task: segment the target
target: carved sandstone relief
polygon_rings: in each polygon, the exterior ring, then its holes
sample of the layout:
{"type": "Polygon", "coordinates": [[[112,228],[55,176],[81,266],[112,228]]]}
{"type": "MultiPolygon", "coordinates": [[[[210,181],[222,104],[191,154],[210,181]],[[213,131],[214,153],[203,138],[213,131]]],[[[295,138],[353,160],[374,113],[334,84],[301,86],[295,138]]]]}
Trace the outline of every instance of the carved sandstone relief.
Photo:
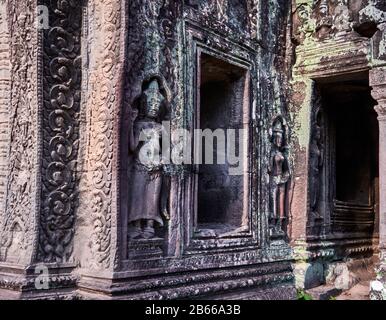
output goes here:
{"type": "Polygon", "coordinates": [[[155,229],[157,226],[162,227],[164,224],[164,219],[168,217],[167,201],[163,200],[168,195],[168,191],[164,187],[166,178],[164,175],[163,164],[163,160],[160,155],[162,143],[161,138],[163,135],[162,121],[166,118],[162,115],[167,111],[168,98],[166,94],[161,92],[161,86],[166,85],[161,83],[161,79],[156,77],[151,77],[144,84],[144,90],[138,102],[137,109],[132,110],[133,123],[129,137],[129,149],[133,156],[133,162],[129,177],[130,180],[128,214],[128,221],[130,225],[129,236],[131,240],[144,239],[151,239],[156,236],[155,229]],[[141,197],[142,201],[138,201],[141,197]]]}
{"type": "Polygon", "coordinates": [[[10,136],[9,136],[10,94],[11,81],[10,68],[10,46],[9,31],[7,17],[7,5],[6,1],[1,1],[0,4],[0,230],[2,230],[2,219],[4,219],[7,184],[8,161],[9,141],[10,136]]]}
{"type": "Polygon", "coordinates": [[[38,256],[39,261],[54,262],[68,262],[72,253],[74,228],[77,185],[76,175],[78,155],[79,135],[79,123],[81,76],[80,50],[82,13],[82,7],[80,3],[57,0],[49,2],[50,28],[44,31],[43,76],[44,99],[43,118],[43,150],[42,173],[42,213],[40,217],[40,248],[38,256]]]}
{"type": "Polygon", "coordinates": [[[269,194],[270,198],[270,221],[271,237],[273,238],[286,236],[286,228],[288,220],[288,207],[289,183],[291,176],[287,152],[288,144],[288,128],[286,127],[286,123],[283,117],[279,116],[274,119],[271,129],[270,128],[271,151],[269,162],[268,172],[270,176],[269,182],[270,188],[269,194]]]}
{"type": "MultiPolygon", "coordinates": [[[[260,32],[257,18],[260,11],[260,0],[208,0],[210,1],[202,0],[185,0],[185,6],[190,6],[200,13],[195,17],[202,21],[200,21],[203,26],[206,25],[213,29],[221,30],[221,32],[228,32],[232,30],[242,34],[239,39],[246,36],[250,39],[256,40],[260,36],[259,33],[260,32]]],[[[234,34],[233,36],[239,37],[234,34]]]]}
{"type": "Polygon", "coordinates": [[[296,43],[299,44],[304,42],[312,37],[315,31],[315,22],[312,18],[312,4],[308,1],[303,1],[296,6],[294,13],[294,32],[293,37],[296,43]]]}
{"type": "Polygon", "coordinates": [[[310,199],[311,215],[314,220],[318,220],[322,219],[322,214],[319,207],[320,203],[321,192],[322,192],[321,188],[323,181],[322,177],[324,162],[324,137],[323,130],[324,126],[323,119],[323,113],[320,94],[316,94],[316,96],[313,102],[313,111],[311,115],[311,126],[312,130],[311,134],[310,151],[310,183],[309,187],[310,193],[310,199]]]}
{"type": "Polygon", "coordinates": [[[91,252],[91,259],[88,263],[92,269],[108,269],[116,266],[117,261],[116,246],[117,203],[116,199],[117,185],[116,171],[118,167],[116,162],[118,157],[118,150],[113,148],[114,141],[118,141],[118,134],[117,130],[121,95],[119,91],[121,87],[123,64],[122,48],[123,36],[121,32],[122,24],[122,2],[117,0],[105,0],[103,1],[91,1],[89,5],[89,13],[92,18],[92,24],[91,28],[93,39],[98,45],[89,48],[91,65],[88,76],[88,84],[87,111],[90,123],[88,138],[88,176],[90,195],[90,203],[89,207],[92,227],[89,245],[91,252]]]}
{"type": "Polygon", "coordinates": [[[8,14],[10,47],[12,93],[10,106],[9,125],[10,139],[8,172],[10,172],[7,183],[7,198],[0,243],[1,249],[0,260],[19,263],[30,261],[32,257],[32,247],[36,245],[35,241],[36,213],[36,201],[37,149],[39,145],[38,139],[37,80],[37,66],[36,48],[38,43],[35,23],[36,1],[29,0],[27,1],[9,1],[7,10],[8,14]]]}
{"type": "Polygon", "coordinates": [[[367,1],[329,0],[297,0],[294,12],[294,38],[297,43],[302,43],[306,40],[323,40],[343,37],[349,34],[371,38],[377,30],[377,26],[381,25],[385,20],[385,7],[378,1],[373,0],[367,1]]]}
{"type": "Polygon", "coordinates": [[[181,4],[174,1],[131,1],[130,6],[129,31],[129,39],[128,44],[130,57],[127,62],[125,100],[123,112],[123,121],[121,125],[121,167],[126,173],[121,175],[121,213],[123,221],[127,221],[127,234],[123,236],[123,243],[128,242],[129,258],[134,256],[138,257],[145,252],[161,254],[165,233],[167,229],[166,220],[170,219],[168,210],[170,187],[170,165],[164,164],[161,158],[155,161],[143,162],[143,150],[149,150],[149,145],[139,141],[139,136],[150,134],[151,143],[158,145],[162,144],[161,134],[163,121],[169,121],[172,116],[176,123],[181,116],[177,108],[170,109],[180,97],[176,93],[180,84],[177,80],[178,75],[177,66],[178,61],[177,24],[181,4]],[[139,193],[148,200],[138,204],[137,199],[139,193]]]}
{"type": "Polygon", "coordinates": [[[349,1],[347,0],[334,0],[336,1],[332,1],[335,5],[333,10],[332,18],[333,24],[332,31],[338,36],[351,31],[353,30],[353,19],[352,12],[349,7],[349,1]]]}

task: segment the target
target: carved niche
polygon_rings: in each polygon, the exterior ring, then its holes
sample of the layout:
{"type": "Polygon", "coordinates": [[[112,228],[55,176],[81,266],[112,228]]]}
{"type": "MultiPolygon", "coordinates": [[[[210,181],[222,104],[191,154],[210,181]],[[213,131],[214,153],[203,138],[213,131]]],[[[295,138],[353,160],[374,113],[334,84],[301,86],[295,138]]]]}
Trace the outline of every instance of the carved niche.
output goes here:
{"type": "Polygon", "coordinates": [[[313,104],[313,110],[311,116],[311,127],[310,160],[310,199],[311,213],[314,219],[322,219],[319,206],[321,192],[322,178],[322,172],[324,164],[324,135],[323,131],[324,127],[323,118],[323,112],[321,99],[321,95],[317,92],[314,99],[313,104]]]}
{"type": "MultiPolygon", "coordinates": [[[[127,258],[140,258],[147,254],[161,256],[163,252],[168,217],[169,177],[169,166],[161,163],[143,164],[140,160],[141,152],[150,146],[138,141],[139,134],[145,134],[163,135],[161,122],[170,120],[175,121],[180,118],[179,110],[175,109],[171,110],[171,106],[176,104],[178,98],[177,64],[179,60],[177,54],[178,47],[177,38],[177,19],[181,14],[181,2],[171,1],[138,1],[130,1],[128,39],[128,63],[126,71],[125,98],[121,131],[121,139],[120,143],[121,153],[120,165],[124,174],[120,175],[121,196],[120,194],[121,213],[125,225],[123,229],[122,242],[126,244],[123,255],[127,258]],[[138,203],[138,193],[142,189],[142,200],[138,203]],[[149,189],[153,188],[151,193],[144,191],[149,189]]],[[[162,144],[162,139],[148,136],[156,144],[162,144]]]]}
{"type": "Polygon", "coordinates": [[[163,125],[162,121],[167,118],[168,106],[170,99],[169,91],[164,80],[160,77],[154,75],[145,80],[143,84],[143,91],[137,101],[132,111],[132,123],[130,124],[129,143],[129,150],[132,155],[132,163],[128,178],[130,180],[128,213],[129,233],[130,240],[153,239],[157,237],[156,232],[156,227],[164,227],[164,219],[168,219],[168,205],[167,201],[168,195],[167,185],[168,185],[164,170],[164,163],[161,152],[163,129],[163,125]]]}
{"type": "Polygon", "coordinates": [[[320,0],[318,6],[315,11],[316,17],[316,31],[318,38],[323,38],[327,36],[329,34],[333,24],[332,17],[330,14],[331,4],[330,6],[329,0],[320,0]]]}
{"type": "Polygon", "coordinates": [[[270,135],[271,149],[268,168],[269,180],[269,200],[270,218],[269,216],[270,232],[271,238],[284,238],[287,232],[287,228],[289,207],[289,192],[291,175],[288,157],[288,128],[285,119],[281,116],[276,116],[272,122],[270,130],[270,135]]]}

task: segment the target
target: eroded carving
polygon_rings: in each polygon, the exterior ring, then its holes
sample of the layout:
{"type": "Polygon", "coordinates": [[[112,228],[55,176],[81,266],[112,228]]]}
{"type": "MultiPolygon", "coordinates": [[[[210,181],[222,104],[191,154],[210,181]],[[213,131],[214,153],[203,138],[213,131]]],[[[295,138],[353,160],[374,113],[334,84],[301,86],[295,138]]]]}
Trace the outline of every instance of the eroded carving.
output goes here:
{"type": "Polygon", "coordinates": [[[296,30],[294,36],[298,43],[302,43],[307,40],[313,36],[315,29],[315,22],[312,18],[312,7],[311,3],[302,3],[296,8],[295,15],[295,20],[296,30]]]}
{"type": "Polygon", "coordinates": [[[353,19],[352,12],[349,8],[349,5],[348,0],[337,0],[337,1],[336,5],[334,9],[334,13],[332,18],[333,22],[333,30],[338,33],[347,32],[352,31],[353,27],[353,19]]]}
{"type": "Polygon", "coordinates": [[[332,25],[332,17],[330,14],[330,4],[328,0],[320,0],[316,15],[317,15],[316,20],[316,30],[315,30],[318,34],[318,38],[323,38],[327,36],[329,33],[331,29],[332,25]]]}
{"type": "Polygon", "coordinates": [[[5,211],[0,238],[2,250],[0,259],[13,262],[14,258],[7,255],[8,248],[14,246],[19,248],[17,262],[25,262],[31,260],[32,250],[34,243],[33,235],[36,222],[36,215],[35,200],[37,154],[36,149],[38,145],[37,111],[37,66],[36,55],[30,54],[36,51],[37,36],[34,28],[36,5],[36,1],[30,1],[7,1],[7,7],[8,21],[10,30],[9,34],[10,44],[10,61],[11,68],[10,72],[12,85],[11,98],[9,109],[9,131],[10,135],[8,176],[7,183],[7,197],[5,205],[5,211]]]}
{"type": "Polygon", "coordinates": [[[314,219],[321,219],[322,217],[319,208],[319,204],[321,192],[322,180],[322,171],[324,163],[324,149],[323,126],[324,128],[323,119],[323,111],[321,108],[320,94],[317,99],[314,103],[315,109],[312,115],[312,133],[310,147],[310,199],[311,213],[314,219]]]}
{"type": "Polygon", "coordinates": [[[287,130],[286,123],[283,117],[279,116],[273,120],[270,136],[272,147],[272,152],[271,150],[268,172],[270,176],[270,225],[272,237],[281,236],[279,237],[285,236],[286,230],[286,224],[288,216],[288,191],[290,176],[290,169],[286,151],[287,153],[287,130]]]}
{"type": "Polygon", "coordinates": [[[168,215],[166,206],[161,205],[166,203],[161,198],[167,196],[167,190],[162,191],[163,181],[163,162],[160,154],[161,152],[162,121],[165,117],[161,114],[166,112],[167,97],[166,93],[161,93],[161,78],[152,76],[149,80],[144,82],[144,90],[139,100],[138,109],[132,109],[132,118],[135,124],[132,125],[129,140],[130,145],[129,149],[133,154],[133,166],[129,177],[131,184],[129,199],[131,200],[129,204],[128,221],[131,226],[129,233],[130,239],[150,239],[155,237],[155,227],[164,225],[162,214],[167,217],[168,215]]]}

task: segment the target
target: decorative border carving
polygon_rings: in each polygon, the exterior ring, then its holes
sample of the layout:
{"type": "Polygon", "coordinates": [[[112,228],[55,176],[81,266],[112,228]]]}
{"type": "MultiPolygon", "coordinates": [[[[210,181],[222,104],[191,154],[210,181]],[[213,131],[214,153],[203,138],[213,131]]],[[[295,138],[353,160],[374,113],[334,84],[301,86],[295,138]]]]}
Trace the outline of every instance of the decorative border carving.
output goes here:
{"type": "Polygon", "coordinates": [[[42,166],[41,171],[42,181],[40,227],[38,260],[48,262],[64,262],[69,261],[72,253],[75,215],[77,179],[76,175],[79,141],[79,123],[81,78],[81,65],[80,61],[82,16],[82,3],[59,0],[53,1],[43,0],[42,4],[49,6],[50,28],[43,31],[43,68],[42,72],[43,88],[43,108],[42,112],[43,140],[42,166]]]}
{"type": "MultiPolygon", "coordinates": [[[[17,277],[4,275],[0,275],[0,289],[4,289],[22,292],[25,291],[36,290],[36,277],[31,277],[19,276],[17,277]]],[[[71,288],[75,287],[78,280],[76,276],[69,274],[64,275],[52,275],[47,278],[47,282],[49,285],[50,290],[55,289],[71,288]]]]}
{"type": "Polygon", "coordinates": [[[36,217],[37,213],[36,202],[37,176],[39,140],[37,89],[37,59],[36,50],[38,42],[35,26],[36,0],[27,0],[25,1],[8,1],[8,16],[10,45],[11,75],[12,90],[11,95],[9,131],[11,139],[9,149],[9,160],[7,185],[6,206],[0,238],[1,247],[0,260],[21,263],[27,263],[31,260],[36,230],[36,217]],[[14,252],[10,257],[10,251],[14,252]]]}
{"type": "Polygon", "coordinates": [[[91,251],[93,258],[90,262],[91,268],[102,269],[108,269],[118,264],[117,247],[112,243],[118,239],[114,231],[118,218],[117,187],[118,180],[117,176],[119,169],[117,164],[118,154],[117,148],[120,110],[121,86],[123,82],[122,76],[124,63],[124,51],[121,47],[123,37],[121,32],[122,22],[122,0],[104,0],[102,1],[91,1],[90,6],[90,14],[94,19],[93,23],[94,41],[100,44],[89,50],[94,64],[89,72],[89,94],[87,106],[91,127],[89,135],[88,156],[89,162],[88,175],[89,187],[91,191],[90,208],[93,226],[90,243],[91,251]]]}
{"type": "Polygon", "coordinates": [[[11,79],[10,42],[9,33],[10,33],[7,14],[9,14],[7,10],[8,6],[5,1],[1,1],[0,4],[0,230],[3,230],[3,220],[5,213],[5,205],[6,199],[8,167],[10,136],[9,132],[10,112],[9,106],[11,99],[10,91],[11,89],[11,79]]]}
{"type": "MultiPolygon", "coordinates": [[[[213,270],[212,272],[202,271],[191,271],[186,274],[155,276],[143,281],[139,281],[134,278],[127,281],[120,280],[115,284],[110,282],[97,284],[98,289],[105,292],[110,292],[113,288],[113,294],[122,295],[127,299],[160,299],[164,300],[173,299],[180,299],[230,293],[234,290],[247,290],[251,288],[263,290],[265,286],[274,286],[279,284],[288,287],[287,295],[293,288],[293,281],[294,277],[290,263],[282,263],[255,265],[219,270],[213,270]]],[[[81,290],[93,287],[95,282],[93,276],[88,276],[80,279],[79,286],[81,290]]]]}

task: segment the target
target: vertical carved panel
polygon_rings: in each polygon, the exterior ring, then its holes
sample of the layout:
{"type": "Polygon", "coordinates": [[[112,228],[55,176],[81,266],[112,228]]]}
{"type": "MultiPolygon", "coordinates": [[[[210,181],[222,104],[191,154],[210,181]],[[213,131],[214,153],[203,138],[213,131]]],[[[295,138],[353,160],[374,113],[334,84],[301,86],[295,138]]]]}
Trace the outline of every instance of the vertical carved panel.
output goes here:
{"type": "Polygon", "coordinates": [[[7,17],[7,6],[6,2],[2,0],[0,3],[0,230],[2,227],[1,223],[5,208],[6,192],[7,167],[8,163],[9,133],[9,116],[10,94],[10,60],[9,33],[7,17]]]}
{"type": "Polygon", "coordinates": [[[43,59],[43,94],[44,104],[42,116],[43,122],[42,199],[42,209],[40,217],[40,246],[38,259],[49,262],[64,262],[69,261],[72,251],[72,240],[74,232],[74,208],[76,204],[76,166],[78,154],[81,74],[80,51],[82,12],[81,1],[47,0],[41,3],[49,7],[50,28],[44,31],[43,44],[44,48],[43,59]]]}
{"type": "Polygon", "coordinates": [[[37,43],[37,33],[35,28],[36,0],[27,0],[25,1],[8,1],[7,11],[9,27],[12,90],[11,94],[9,130],[10,134],[9,160],[7,190],[6,210],[3,220],[2,234],[0,236],[1,249],[0,254],[0,260],[16,263],[24,263],[30,261],[36,233],[36,188],[38,135],[37,108],[37,57],[36,53],[37,43]]]}
{"type": "Polygon", "coordinates": [[[324,182],[323,177],[325,157],[325,139],[324,132],[325,128],[321,95],[321,91],[315,87],[314,92],[314,98],[312,102],[311,123],[311,136],[309,162],[310,164],[309,180],[310,212],[309,222],[311,227],[314,227],[322,222],[323,218],[323,208],[321,204],[323,201],[323,188],[324,182]]]}
{"type": "Polygon", "coordinates": [[[116,185],[117,179],[116,172],[118,168],[116,161],[118,157],[118,135],[117,128],[119,127],[120,89],[123,81],[121,77],[123,65],[123,59],[121,26],[122,22],[121,18],[122,10],[121,5],[122,1],[116,0],[104,0],[102,1],[91,1],[89,9],[91,28],[91,36],[93,40],[93,46],[89,48],[90,60],[87,107],[90,126],[88,138],[89,142],[87,155],[89,163],[88,170],[88,177],[90,194],[90,211],[92,227],[90,243],[92,259],[89,263],[92,268],[99,269],[109,269],[115,265],[116,251],[116,244],[117,204],[116,200],[117,189],[116,185]]]}

